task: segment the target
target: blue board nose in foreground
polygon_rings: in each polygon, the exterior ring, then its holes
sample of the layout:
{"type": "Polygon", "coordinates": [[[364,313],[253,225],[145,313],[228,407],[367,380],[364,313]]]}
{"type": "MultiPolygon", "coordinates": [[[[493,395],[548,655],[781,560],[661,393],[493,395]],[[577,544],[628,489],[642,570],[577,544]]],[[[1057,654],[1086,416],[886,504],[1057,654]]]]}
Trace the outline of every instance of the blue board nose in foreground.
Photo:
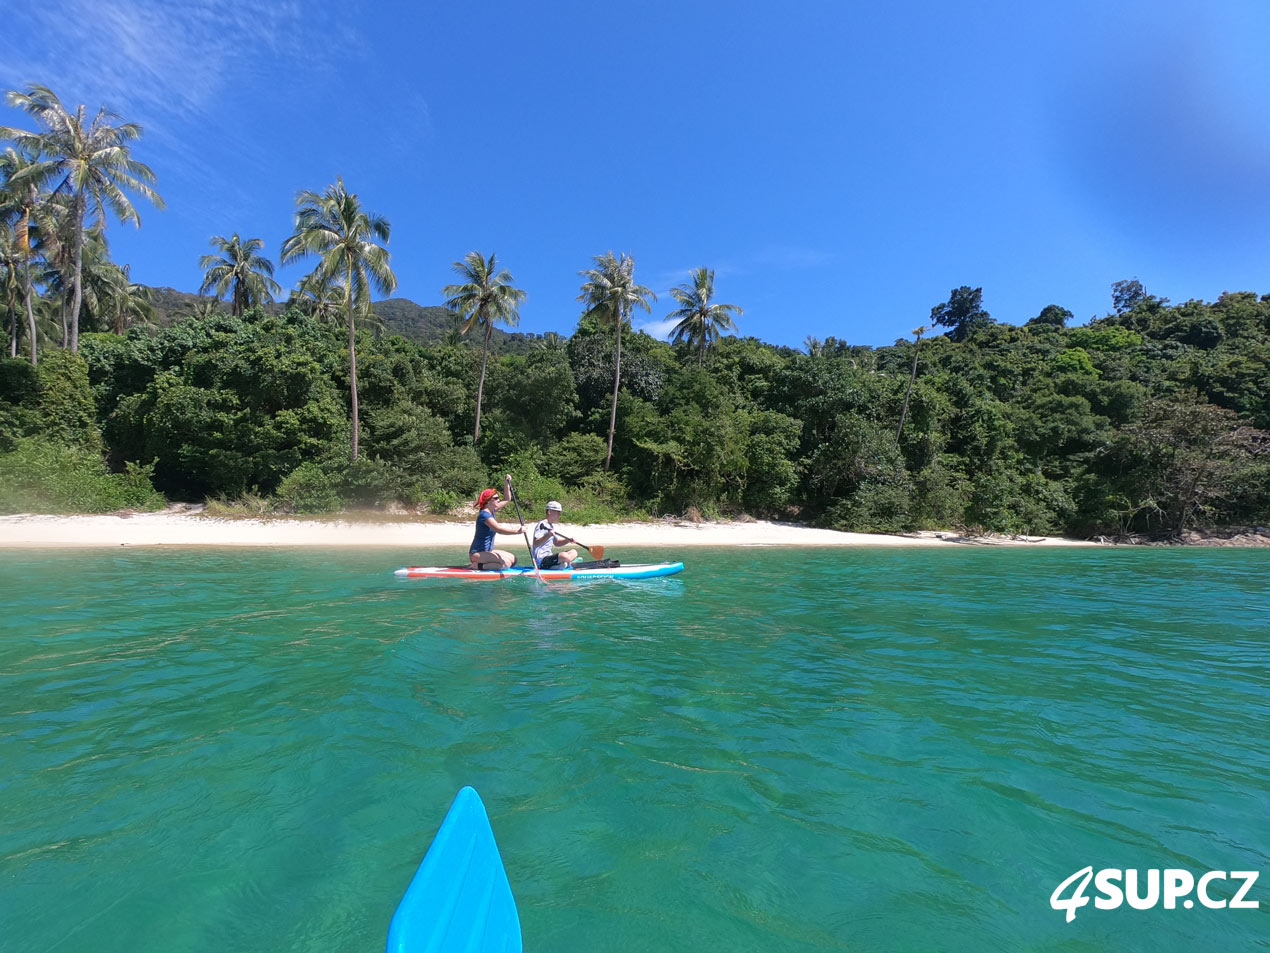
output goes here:
{"type": "Polygon", "coordinates": [[[522,940],[517,909],[482,800],[471,786],[461,788],[391,919],[386,950],[390,953],[522,953],[522,940]]]}

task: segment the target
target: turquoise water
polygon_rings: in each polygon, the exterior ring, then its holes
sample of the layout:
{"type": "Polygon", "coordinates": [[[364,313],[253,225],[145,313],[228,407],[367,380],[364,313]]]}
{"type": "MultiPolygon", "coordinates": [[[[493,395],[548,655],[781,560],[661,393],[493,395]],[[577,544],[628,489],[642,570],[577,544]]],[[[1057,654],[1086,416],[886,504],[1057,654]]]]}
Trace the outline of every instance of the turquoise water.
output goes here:
{"type": "MultiPolygon", "coordinates": [[[[640,582],[459,584],[394,579],[391,569],[453,556],[434,552],[164,549],[0,554],[0,949],[16,951],[380,951],[391,915],[457,788],[472,783],[484,797],[520,909],[528,951],[1248,950],[1270,948],[1270,552],[1215,550],[687,550],[683,576],[640,582]],[[1054,887],[1081,867],[1259,870],[1259,910],[1080,910],[1072,924],[1048,905],[1054,887]]],[[[612,552],[628,563],[674,552],[612,552]]]]}

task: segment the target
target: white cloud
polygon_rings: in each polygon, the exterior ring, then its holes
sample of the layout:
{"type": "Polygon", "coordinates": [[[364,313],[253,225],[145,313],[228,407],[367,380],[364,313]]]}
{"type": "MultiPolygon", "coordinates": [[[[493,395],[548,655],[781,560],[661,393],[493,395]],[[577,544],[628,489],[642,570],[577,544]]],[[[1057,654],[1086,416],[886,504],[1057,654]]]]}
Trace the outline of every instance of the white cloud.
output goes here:
{"type": "Polygon", "coordinates": [[[635,330],[643,332],[662,340],[668,340],[671,333],[677,322],[675,319],[664,319],[651,321],[641,324],[635,325],[635,330]]]}

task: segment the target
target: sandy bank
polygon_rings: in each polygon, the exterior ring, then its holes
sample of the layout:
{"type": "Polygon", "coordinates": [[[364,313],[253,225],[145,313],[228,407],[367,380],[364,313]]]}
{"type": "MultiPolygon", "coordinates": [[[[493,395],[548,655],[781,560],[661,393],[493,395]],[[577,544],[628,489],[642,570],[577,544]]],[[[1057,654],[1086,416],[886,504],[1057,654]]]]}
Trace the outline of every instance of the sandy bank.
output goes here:
{"type": "MultiPolygon", "coordinates": [[[[216,519],[190,513],[170,512],[71,517],[28,515],[0,517],[0,548],[45,548],[178,545],[183,546],[450,547],[465,549],[472,535],[471,522],[371,522],[276,519],[216,519]]],[[[662,521],[584,526],[561,523],[562,531],[590,545],[620,546],[878,546],[1093,545],[1097,544],[1051,537],[1006,538],[997,536],[966,538],[953,533],[926,532],[908,535],[882,535],[841,532],[773,522],[718,522],[698,523],[662,521]]],[[[514,548],[518,541],[508,536],[507,548],[514,548]]]]}

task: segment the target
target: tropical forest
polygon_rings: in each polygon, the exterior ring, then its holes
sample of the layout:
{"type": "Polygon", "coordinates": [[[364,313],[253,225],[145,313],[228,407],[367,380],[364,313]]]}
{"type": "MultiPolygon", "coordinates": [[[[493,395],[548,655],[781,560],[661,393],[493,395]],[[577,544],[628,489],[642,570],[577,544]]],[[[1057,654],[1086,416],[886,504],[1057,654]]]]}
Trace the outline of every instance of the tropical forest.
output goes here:
{"type": "Polygon", "coordinates": [[[0,309],[8,344],[0,363],[0,513],[150,510],[175,502],[199,502],[224,515],[320,514],[369,509],[419,516],[450,513],[511,472],[525,501],[563,500],[571,522],[658,518],[770,518],[867,533],[926,529],[1168,540],[1192,530],[1270,524],[1270,296],[1236,289],[1209,301],[1169,302],[1130,277],[1110,287],[1107,312],[1079,326],[1061,302],[1002,322],[988,313],[973,279],[913,318],[913,335],[881,348],[810,337],[797,350],[744,336],[744,302],[731,303],[704,262],[662,300],[640,282],[633,254],[601,249],[577,266],[577,300],[559,304],[570,336],[516,332],[525,290],[495,251],[455,249],[452,280],[427,307],[396,297],[389,210],[368,209],[344,179],[296,192],[293,231],[272,246],[262,235],[209,235],[207,248],[190,250],[205,280],[186,292],[141,286],[111,256],[108,231],[162,205],[159,176],[135,155],[142,129],[109,112],[67,106],[47,87],[9,91],[6,101],[29,119],[24,127],[0,127],[0,309]],[[635,329],[643,314],[675,319],[669,342],[635,329]],[[308,272],[294,288],[281,288],[274,268],[295,263],[308,272]]]}

